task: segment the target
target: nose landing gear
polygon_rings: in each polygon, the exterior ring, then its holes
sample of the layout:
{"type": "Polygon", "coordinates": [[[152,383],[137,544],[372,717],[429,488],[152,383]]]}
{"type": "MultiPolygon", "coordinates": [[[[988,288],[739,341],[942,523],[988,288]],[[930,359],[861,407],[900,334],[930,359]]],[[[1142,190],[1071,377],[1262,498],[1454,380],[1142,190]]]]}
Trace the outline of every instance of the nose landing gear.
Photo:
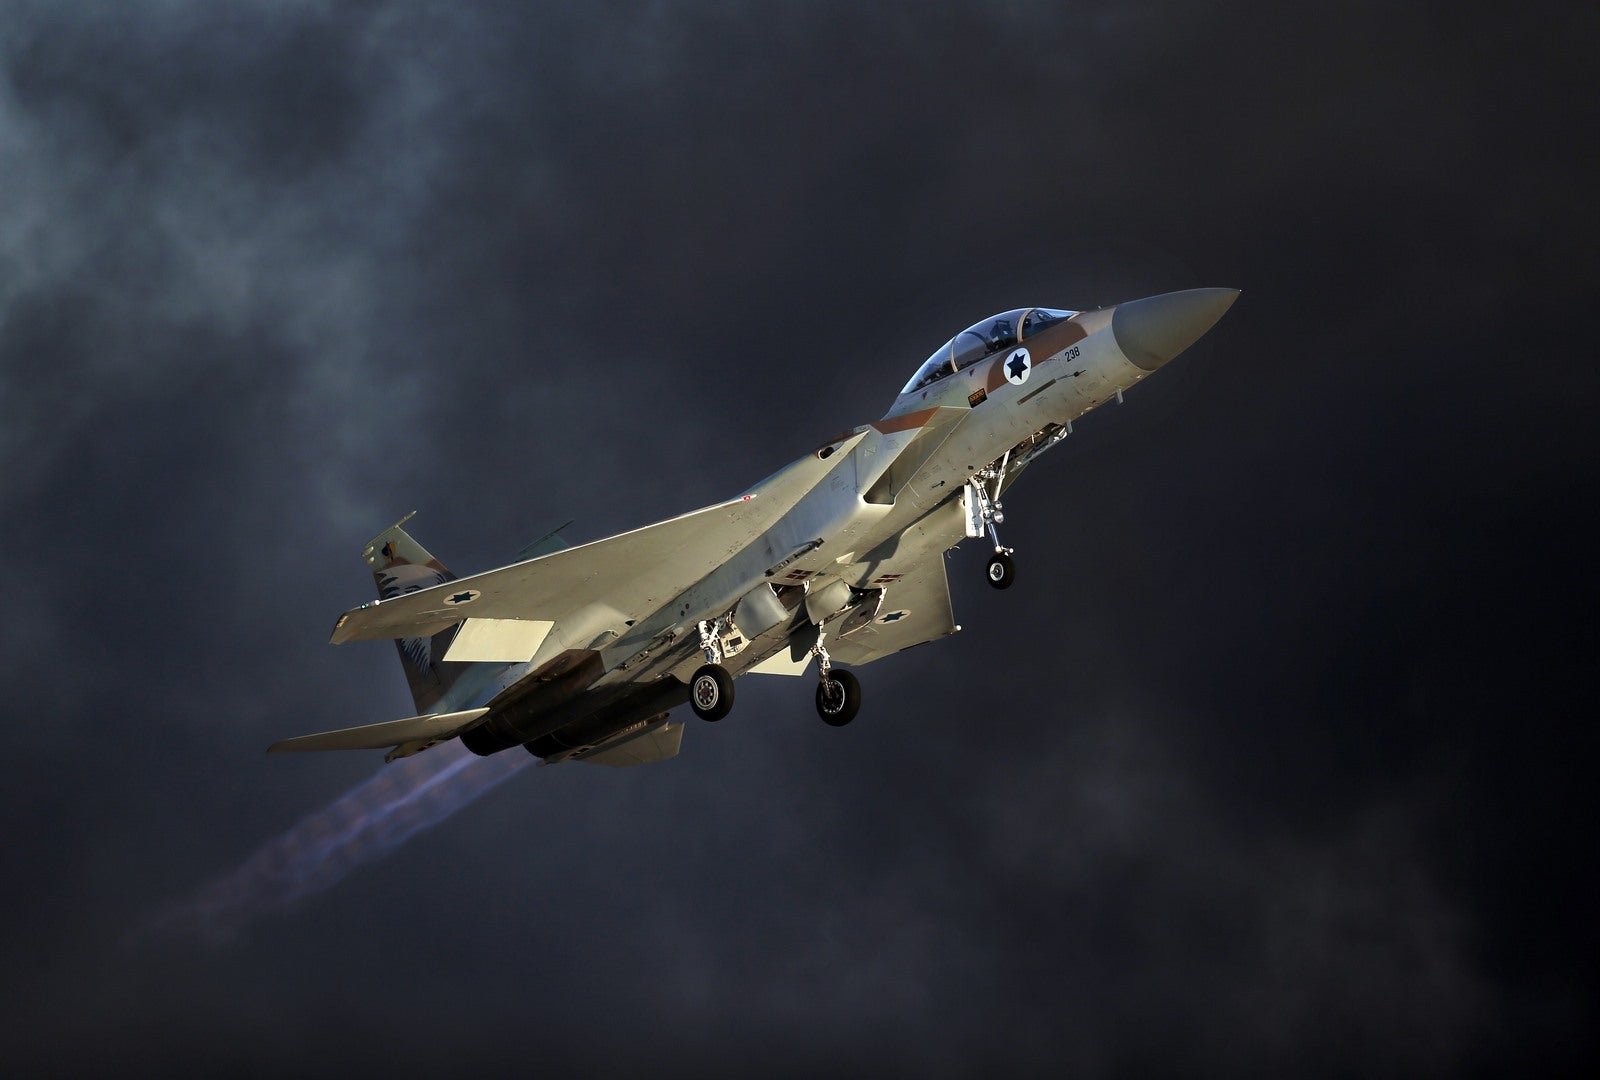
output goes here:
{"type": "Polygon", "coordinates": [[[1002,589],[1010,587],[1016,577],[1011,548],[1004,546],[998,535],[997,525],[1004,522],[1003,506],[998,500],[998,494],[1007,459],[1003,457],[997,467],[991,467],[975,474],[965,487],[965,504],[967,511],[967,531],[969,536],[978,537],[986,531],[994,543],[995,553],[987,562],[986,579],[993,588],[1002,589]],[[994,495],[986,489],[986,482],[994,481],[994,495]]]}
{"type": "Polygon", "coordinates": [[[1013,583],[1015,576],[1014,561],[1009,553],[1010,549],[1000,549],[988,561],[986,571],[986,579],[990,585],[997,589],[1006,589],[1013,583]]]}

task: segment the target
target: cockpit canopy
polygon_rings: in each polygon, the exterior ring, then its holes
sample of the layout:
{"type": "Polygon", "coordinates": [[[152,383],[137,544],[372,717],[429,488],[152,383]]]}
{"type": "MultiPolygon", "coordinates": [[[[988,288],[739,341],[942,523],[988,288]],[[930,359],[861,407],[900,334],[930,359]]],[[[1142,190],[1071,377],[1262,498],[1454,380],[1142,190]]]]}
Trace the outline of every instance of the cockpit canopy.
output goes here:
{"type": "Polygon", "coordinates": [[[963,331],[933,353],[901,391],[902,395],[912,393],[1018,343],[1019,339],[1024,341],[1045,327],[1072,317],[1076,312],[1036,307],[1015,310],[987,318],[963,331]]]}

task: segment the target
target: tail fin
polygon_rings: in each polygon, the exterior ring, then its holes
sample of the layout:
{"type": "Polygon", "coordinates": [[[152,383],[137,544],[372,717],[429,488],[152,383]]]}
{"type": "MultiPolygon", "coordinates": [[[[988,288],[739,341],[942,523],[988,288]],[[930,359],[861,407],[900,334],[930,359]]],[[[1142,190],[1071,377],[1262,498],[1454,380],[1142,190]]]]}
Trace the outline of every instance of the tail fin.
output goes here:
{"type": "MultiPolygon", "coordinates": [[[[413,511],[369,542],[361,554],[372,570],[380,599],[386,600],[453,580],[457,577],[401,528],[417,512],[413,511]]],[[[397,639],[396,645],[418,713],[425,714],[435,707],[467,665],[462,663],[444,663],[441,658],[460,627],[458,623],[430,637],[397,639]]]]}

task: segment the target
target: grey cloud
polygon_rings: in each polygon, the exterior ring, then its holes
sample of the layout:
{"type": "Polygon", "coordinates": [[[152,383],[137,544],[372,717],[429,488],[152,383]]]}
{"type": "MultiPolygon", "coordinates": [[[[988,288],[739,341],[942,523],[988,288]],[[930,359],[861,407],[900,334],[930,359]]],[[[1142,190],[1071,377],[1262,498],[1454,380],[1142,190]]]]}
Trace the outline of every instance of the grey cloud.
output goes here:
{"type": "Polygon", "coordinates": [[[15,583],[1,630],[14,775],[3,788],[8,1063],[38,1072],[123,1073],[128,1065],[316,1074],[523,1068],[771,1073],[1563,1071],[1593,1060],[1592,654],[1588,536],[1596,375],[1581,316],[1594,287],[1585,144],[1596,99],[1581,49],[1596,16],[1573,9],[1513,19],[1408,6],[845,5],[193,4],[8,4],[0,56],[0,553],[15,583]],[[263,759],[276,737],[403,715],[410,705],[387,646],[326,648],[332,617],[369,594],[359,544],[413,507],[417,536],[456,570],[481,569],[570,517],[576,539],[636,526],[740,491],[832,431],[873,418],[938,341],[987,312],[1031,302],[1086,307],[1194,284],[1245,289],[1218,332],[1115,409],[1096,412],[1007,499],[1020,583],[1004,595],[980,585],[970,544],[948,561],[961,636],[863,669],[868,706],[848,730],[821,729],[800,682],[741,680],[735,716],[689,730],[682,758],[640,771],[530,769],[308,903],[258,919],[229,947],[123,942],[143,914],[191,895],[380,768],[366,757],[263,759]]]}

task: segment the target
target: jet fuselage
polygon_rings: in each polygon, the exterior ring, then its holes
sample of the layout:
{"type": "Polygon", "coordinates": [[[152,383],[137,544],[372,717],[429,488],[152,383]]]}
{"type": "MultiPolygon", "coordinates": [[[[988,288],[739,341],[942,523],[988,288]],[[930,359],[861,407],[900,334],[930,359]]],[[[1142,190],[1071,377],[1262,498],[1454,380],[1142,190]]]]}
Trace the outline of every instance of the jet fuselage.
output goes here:
{"type": "MultiPolygon", "coordinates": [[[[717,660],[734,676],[787,653],[801,658],[819,642],[861,631],[896,605],[898,575],[879,572],[915,554],[933,555],[989,530],[1010,574],[1009,551],[998,544],[998,496],[1022,468],[1070,431],[1072,422],[1142,381],[1208,330],[1238,296],[1234,290],[1200,289],[1152,297],[1111,308],[1075,313],[1030,309],[994,318],[995,333],[985,340],[982,323],[950,343],[947,372],[937,352],[881,419],[831,440],[744,494],[761,499],[793,470],[827,468],[786,513],[751,541],[726,552],[717,568],[673,596],[650,597],[651,610],[619,611],[600,603],[562,616],[530,661],[505,667],[486,681],[459,682],[441,706],[453,711],[487,703],[490,714],[461,738],[478,754],[521,745],[553,761],[647,730],[689,697],[689,681],[708,655],[704,624],[714,627],[717,660]]],[[[1002,585],[992,563],[991,583],[1002,585]]]]}

